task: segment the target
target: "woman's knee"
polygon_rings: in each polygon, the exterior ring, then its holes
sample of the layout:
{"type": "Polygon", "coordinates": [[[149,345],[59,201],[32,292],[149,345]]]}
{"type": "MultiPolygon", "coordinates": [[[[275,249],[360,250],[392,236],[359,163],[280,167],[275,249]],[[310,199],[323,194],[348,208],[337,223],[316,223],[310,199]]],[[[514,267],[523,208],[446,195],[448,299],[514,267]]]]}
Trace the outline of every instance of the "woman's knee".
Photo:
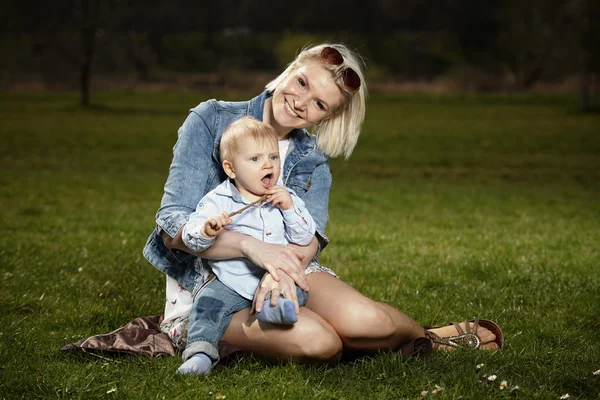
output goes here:
{"type": "Polygon", "coordinates": [[[343,345],[342,340],[335,334],[329,333],[327,334],[312,338],[310,338],[303,343],[302,348],[303,357],[305,362],[332,363],[338,361],[342,353],[343,345]]]}
{"type": "Polygon", "coordinates": [[[300,340],[298,344],[301,359],[305,362],[330,363],[336,362],[340,357],[342,353],[343,345],[342,341],[332,328],[329,328],[316,321],[311,321],[314,323],[302,325],[302,331],[297,333],[300,340]]]}
{"type": "Polygon", "coordinates": [[[393,337],[396,333],[396,327],[392,318],[385,308],[374,302],[366,307],[357,307],[349,311],[345,316],[340,315],[339,324],[335,324],[334,326],[344,343],[349,344],[367,339],[375,339],[384,340],[393,337]]]}

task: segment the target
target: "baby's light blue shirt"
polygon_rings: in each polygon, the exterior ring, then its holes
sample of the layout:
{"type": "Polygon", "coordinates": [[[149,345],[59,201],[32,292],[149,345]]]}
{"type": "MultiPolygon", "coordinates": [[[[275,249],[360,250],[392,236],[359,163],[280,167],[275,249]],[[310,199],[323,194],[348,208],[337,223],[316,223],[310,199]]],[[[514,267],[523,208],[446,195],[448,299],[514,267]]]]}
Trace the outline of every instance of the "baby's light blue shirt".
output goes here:
{"type": "MultiPolygon", "coordinates": [[[[303,201],[291,189],[287,188],[295,206],[288,210],[282,210],[267,203],[249,208],[242,213],[232,217],[232,221],[225,229],[242,233],[268,243],[307,245],[312,241],[316,229],[314,220],[308,212],[303,201]]],[[[228,178],[202,198],[183,229],[182,238],[187,247],[197,252],[204,251],[214,243],[215,238],[206,238],[200,233],[207,219],[223,212],[231,213],[251,203],[243,198],[233,183],[228,178]]],[[[257,286],[265,271],[246,259],[238,258],[227,260],[208,260],[209,265],[221,282],[247,299],[252,300],[257,286]]]]}

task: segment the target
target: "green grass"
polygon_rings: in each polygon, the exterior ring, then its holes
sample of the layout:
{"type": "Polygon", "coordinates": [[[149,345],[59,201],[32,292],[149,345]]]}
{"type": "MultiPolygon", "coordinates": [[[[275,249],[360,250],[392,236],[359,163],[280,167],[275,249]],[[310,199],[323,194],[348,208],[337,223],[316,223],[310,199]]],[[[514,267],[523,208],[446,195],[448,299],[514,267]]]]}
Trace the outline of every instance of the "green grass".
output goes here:
{"type": "Polygon", "coordinates": [[[165,278],[140,255],[154,221],[178,128],[189,110],[205,96],[189,94],[94,93],[94,101],[105,106],[84,110],[76,106],[76,94],[0,94],[0,272],[0,398],[220,398],[416,399],[439,384],[446,389],[435,397],[473,399],[511,397],[497,388],[502,380],[519,387],[517,398],[557,399],[564,393],[579,399],[600,398],[600,377],[591,374],[600,368],[600,284],[597,271],[600,264],[600,115],[577,113],[568,98],[517,96],[454,97],[372,97],[365,130],[351,161],[334,160],[328,231],[331,243],[322,256],[322,262],[367,296],[394,305],[426,325],[479,316],[495,320],[505,329],[506,347],[498,353],[460,351],[402,363],[388,352],[333,366],[271,364],[249,357],[236,360],[204,379],[173,376],[181,358],[150,359],[109,355],[111,361],[89,355],[59,352],[57,348],[86,336],[112,330],[138,316],[162,313],[165,278]],[[482,382],[490,373],[499,376],[493,384],[482,382]]]}

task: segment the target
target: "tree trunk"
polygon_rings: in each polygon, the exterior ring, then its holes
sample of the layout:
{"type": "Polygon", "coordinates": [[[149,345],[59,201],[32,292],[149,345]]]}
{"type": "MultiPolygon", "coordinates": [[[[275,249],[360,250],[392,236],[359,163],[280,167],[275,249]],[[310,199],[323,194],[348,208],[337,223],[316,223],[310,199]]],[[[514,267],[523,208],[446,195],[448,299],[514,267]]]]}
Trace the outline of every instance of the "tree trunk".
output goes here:
{"type": "Polygon", "coordinates": [[[585,111],[591,109],[590,92],[590,74],[586,71],[582,71],[580,82],[580,108],[585,111]]]}
{"type": "Polygon", "coordinates": [[[591,57],[589,43],[591,43],[591,27],[590,14],[591,12],[589,0],[583,2],[584,7],[582,12],[581,25],[581,39],[580,62],[580,88],[579,92],[580,108],[584,111],[591,109],[591,97],[590,93],[591,89],[591,70],[590,66],[591,62],[591,57]]]}
{"type": "Polygon", "coordinates": [[[86,106],[90,106],[90,91],[92,71],[92,65],[95,48],[95,42],[96,38],[95,35],[96,27],[91,27],[82,29],[83,55],[80,72],[80,81],[81,105],[86,106]]]}
{"type": "Polygon", "coordinates": [[[100,1],[83,0],[81,4],[81,21],[82,19],[81,34],[82,58],[80,73],[80,82],[81,106],[90,106],[90,93],[92,66],[93,57],[95,52],[96,38],[96,33],[98,25],[99,15],[100,1]]]}
{"type": "Polygon", "coordinates": [[[91,60],[87,60],[82,63],[80,74],[80,95],[81,105],[86,107],[90,105],[90,92],[91,70],[91,60]]]}

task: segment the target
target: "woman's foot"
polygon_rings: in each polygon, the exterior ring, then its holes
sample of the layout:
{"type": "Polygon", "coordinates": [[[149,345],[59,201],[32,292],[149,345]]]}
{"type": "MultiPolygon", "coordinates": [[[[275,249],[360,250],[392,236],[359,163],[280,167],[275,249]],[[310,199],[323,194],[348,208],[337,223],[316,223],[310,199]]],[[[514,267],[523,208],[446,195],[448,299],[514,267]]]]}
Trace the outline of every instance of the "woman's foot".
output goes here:
{"type": "MultiPolygon", "coordinates": [[[[471,333],[478,338],[479,344],[478,349],[485,350],[496,351],[502,346],[503,338],[498,338],[496,334],[486,327],[487,326],[494,329],[501,337],[502,333],[499,327],[491,321],[482,320],[480,321],[466,321],[459,324],[453,324],[445,326],[429,328],[427,331],[442,339],[442,343],[447,339],[455,343],[461,340],[452,340],[466,332],[467,336],[471,333]]],[[[458,347],[463,347],[450,344],[441,343],[433,338],[433,350],[452,350],[458,347]]],[[[464,347],[471,347],[473,345],[469,344],[464,347]]],[[[472,338],[476,341],[478,339],[472,338]]]]}

